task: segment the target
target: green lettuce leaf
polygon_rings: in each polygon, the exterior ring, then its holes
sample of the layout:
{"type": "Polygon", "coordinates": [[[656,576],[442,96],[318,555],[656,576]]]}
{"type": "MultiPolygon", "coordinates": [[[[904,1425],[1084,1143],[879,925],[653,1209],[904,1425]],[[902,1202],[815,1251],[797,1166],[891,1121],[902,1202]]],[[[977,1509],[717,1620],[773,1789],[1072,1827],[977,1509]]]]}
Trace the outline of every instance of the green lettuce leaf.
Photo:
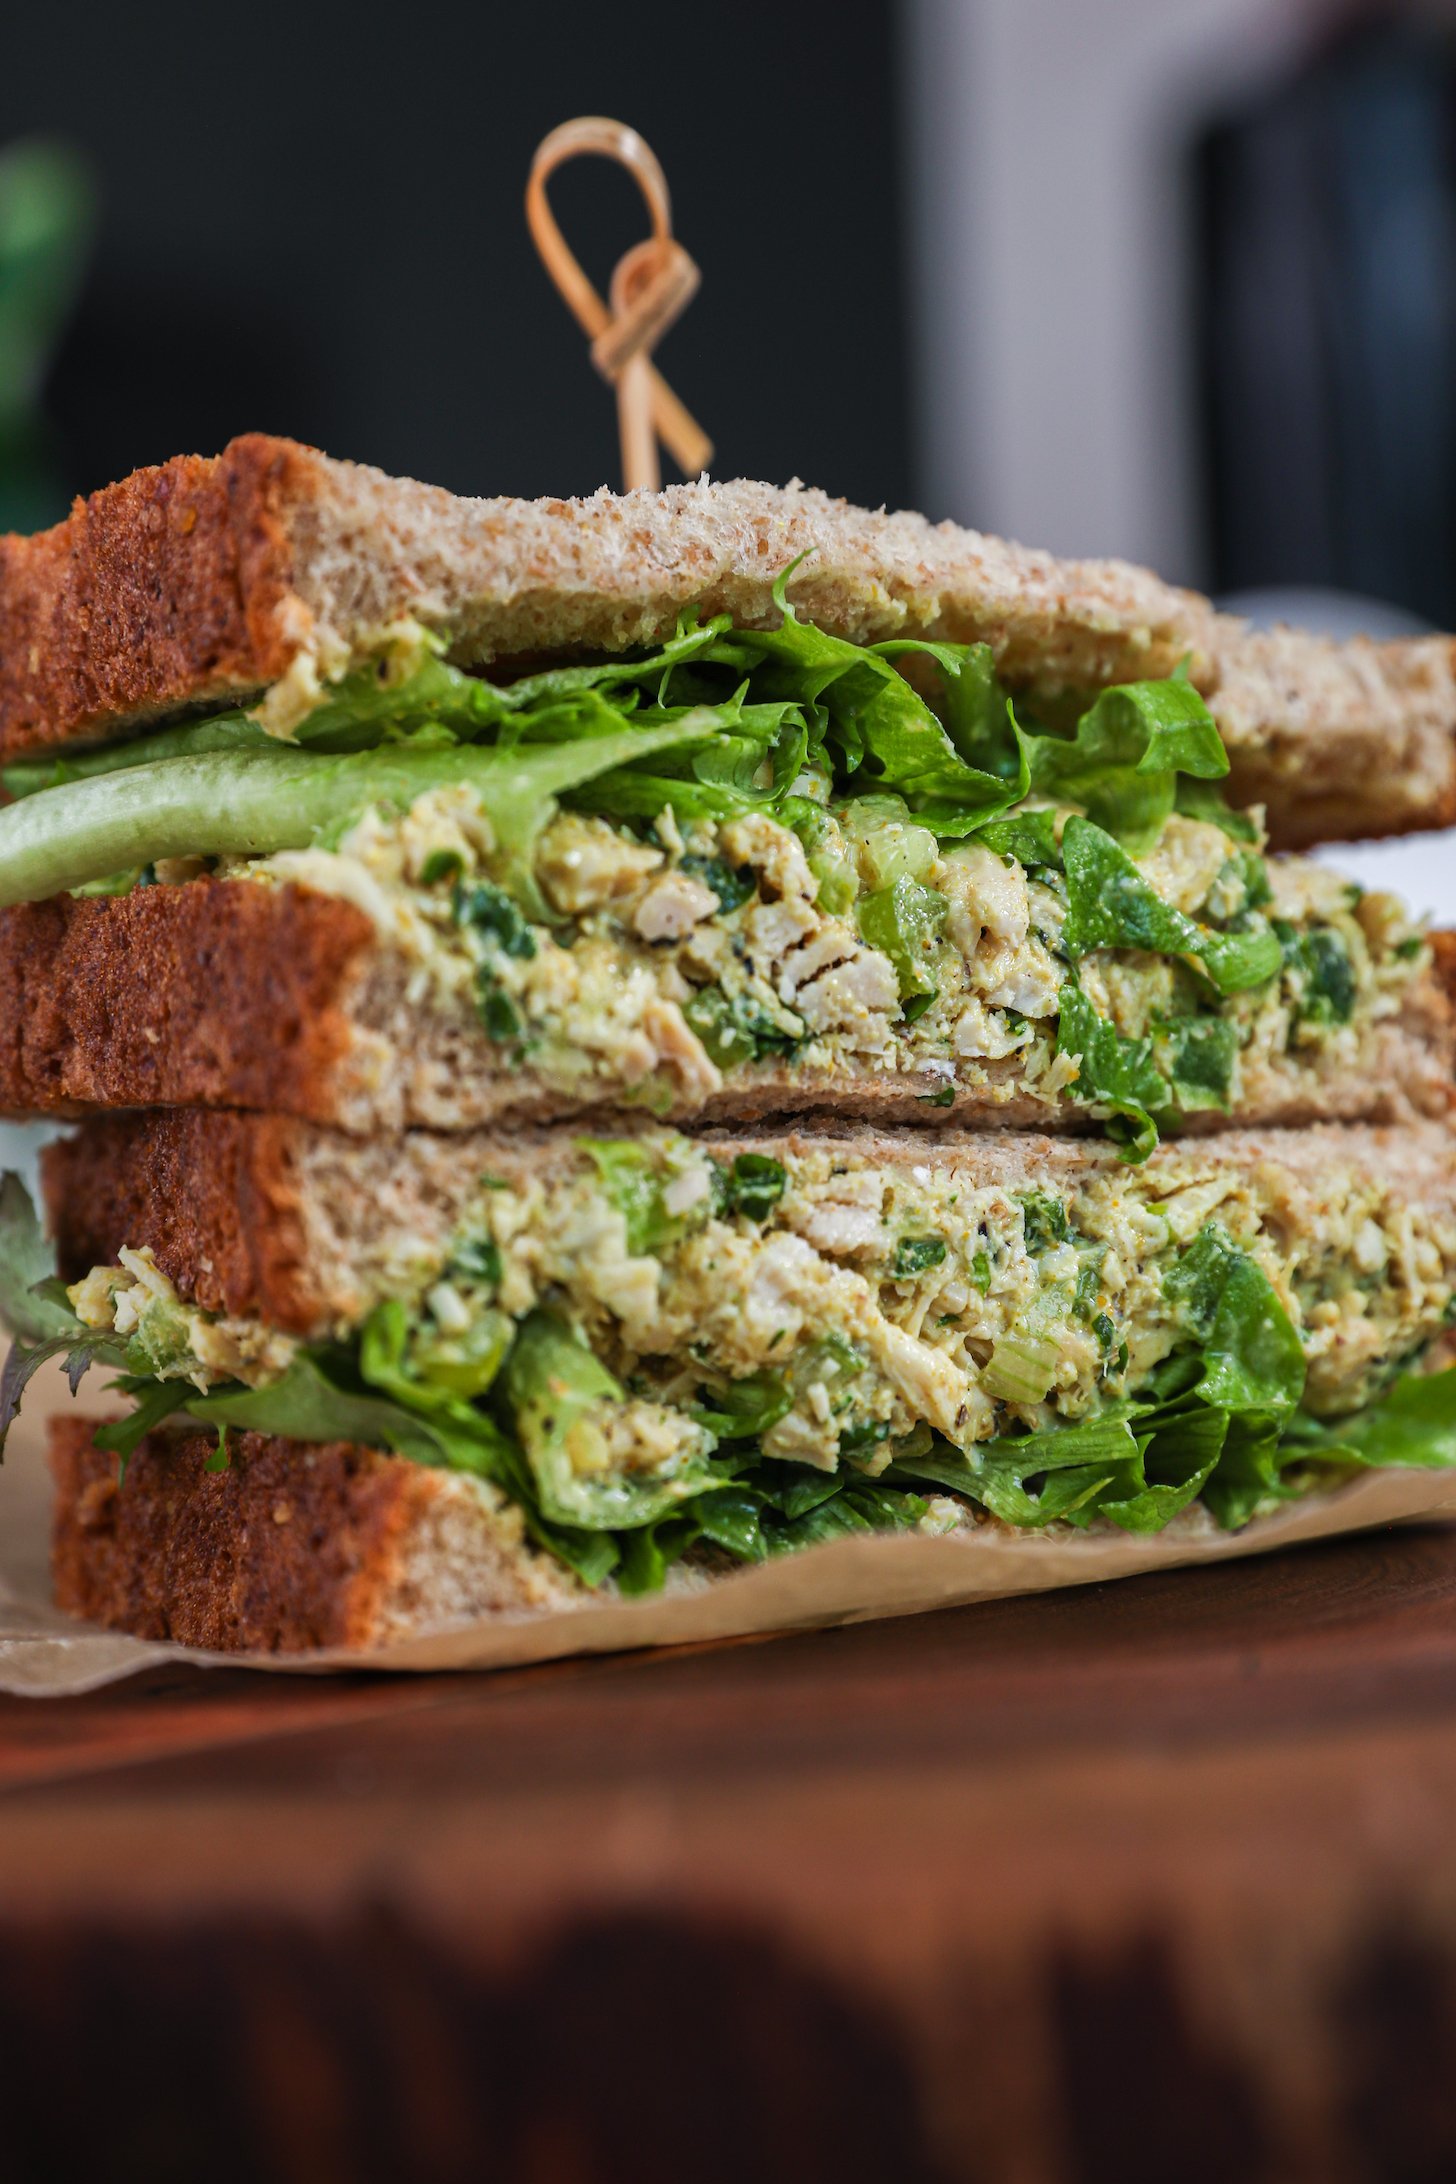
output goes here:
{"type": "Polygon", "coordinates": [[[572,1439],[595,1428],[594,1413],[624,1401],[624,1390],[598,1358],[554,1315],[538,1309],[522,1323],[506,1367],[505,1384],[517,1431],[534,1479],[537,1503],[549,1520],[604,1530],[633,1528],[654,1521],[704,1488],[714,1477],[707,1456],[685,1462],[673,1478],[632,1480],[610,1471],[595,1474],[579,1470],[573,1462],[572,1439]]]}
{"type": "Polygon", "coordinates": [[[7,1171],[0,1179],[0,1324],[20,1341],[36,1342],[68,1333],[78,1326],[68,1302],[44,1293],[55,1276],[55,1251],[43,1234],[30,1194],[17,1174],[7,1171]]]}
{"type": "Polygon", "coordinates": [[[1144,1161],[1159,1142],[1155,1114],[1169,1104],[1169,1084],[1156,1066],[1151,1038],[1129,1038],[1098,1013],[1075,978],[1065,980],[1059,998],[1058,1054],[1076,1058],[1081,1066],[1070,1091],[1077,1100],[1093,1103],[1118,1122],[1124,1158],[1132,1162],[1144,1161]]]}
{"type": "Polygon", "coordinates": [[[1339,1420],[1316,1420],[1303,1414],[1294,1422],[1286,1450],[1290,1461],[1313,1457],[1337,1463],[1443,1469],[1456,1463],[1456,1366],[1437,1373],[1406,1373],[1369,1407],[1339,1420]]]}
{"type": "Polygon", "coordinates": [[[1163,900],[1141,874],[1132,859],[1112,836],[1089,820],[1075,817],[1068,820],[1062,838],[1069,907],[1061,941],[1066,953],[1074,959],[1098,949],[1127,948],[1192,959],[1223,995],[1241,992],[1270,982],[1282,969],[1283,953],[1275,933],[1266,929],[1236,934],[1219,932],[1199,924],[1163,900]]]}
{"type": "Polygon", "coordinates": [[[229,1385],[188,1400],[188,1414],[200,1423],[307,1441],[344,1441],[387,1449],[425,1465],[465,1470],[484,1477],[500,1477],[504,1438],[491,1419],[464,1406],[440,1405],[424,1410],[420,1390],[411,1384],[406,1403],[349,1383],[351,1360],[326,1353],[300,1352],[277,1382],[255,1389],[229,1385]]]}
{"type": "Polygon", "coordinates": [[[405,809],[431,789],[463,783],[479,787],[502,848],[494,877],[534,907],[533,846],[562,793],[640,753],[702,739],[713,732],[712,717],[688,715],[675,723],[558,745],[490,749],[385,747],[339,757],[282,749],[179,758],[49,790],[0,809],[0,906],[38,899],[136,865],[193,854],[248,855],[286,848],[308,848],[381,802],[405,809]]]}
{"type": "Polygon", "coordinates": [[[1229,762],[1216,726],[1201,697],[1187,680],[1177,677],[1106,688],[1080,719],[1071,740],[1045,735],[1029,738],[1031,789],[1065,803],[1082,805],[1091,820],[1134,851],[1152,848],[1173,808],[1179,775],[1210,781],[1228,774],[1229,762]]]}
{"type": "Polygon", "coordinates": [[[1235,1245],[1220,1223],[1207,1223],[1166,1278],[1163,1289],[1196,1339],[1203,1362],[1203,1375],[1197,1390],[1201,1400],[1240,1413],[1254,1413],[1282,1424],[1299,1404],[1306,1374],[1303,1346],[1268,1277],[1252,1258],[1235,1245]]]}
{"type": "MultiPolygon", "coordinates": [[[[1009,723],[1014,766],[1009,776],[968,761],[933,710],[884,654],[932,652],[951,687],[969,673],[979,706],[986,701],[985,648],[917,645],[911,642],[868,650],[798,620],[784,591],[791,569],[779,578],[773,595],[784,619],[777,630],[735,631],[719,648],[724,655],[751,668],[756,691],[826,715],[825,739],[841,786],[853,793],[893,792],[902,796],[918,821],[947,839],[962,836],[1011,807],[1028,792],[1029,774],[1018,730],[1009,723]]],[[[952,702],[952,718],[964,718],[952,702]]]]}

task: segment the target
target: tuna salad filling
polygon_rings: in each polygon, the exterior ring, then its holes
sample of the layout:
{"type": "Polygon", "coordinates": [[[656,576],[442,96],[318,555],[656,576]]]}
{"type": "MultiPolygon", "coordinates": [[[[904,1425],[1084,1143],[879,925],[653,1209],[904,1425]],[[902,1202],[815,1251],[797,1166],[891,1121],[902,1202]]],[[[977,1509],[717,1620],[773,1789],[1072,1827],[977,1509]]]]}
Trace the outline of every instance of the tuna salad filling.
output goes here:
{"type": "Polygon", "coordinates": [[[655,652],[494,682],[460,671],[416,624],[385,632],[376,661],[298,707],[189,722],[103,749],[9,766],[0,818],[0,902],[196,881],[299,886],[353,901],[406,962],[414,999],[470,1016],[499,1049],[501,1064],[576,1105],[636,1102],[661,1116],[697,1113],[726,1089],[761,1086],[790,1106],[875,1078],[934,1108],[1029,1101],[1043,1120],[1096,1119],[1137,1159],[1183,1117],[1261,1109],[1270,1083],[1369,1070],[1375,1037],[1429,971],[1429,948],[1393,897],[1363,892],[1301,859],[1265,861],[1257,817],[1228,810],[1217,787],[1228,761],[1204,702],[1183,678],[1113,687],[1034,723],[1017,716],[987,646],[909,642],[861,648],[796,619],[780,580],[777,629],[687,621],[655,652]]]}
{"type": "Polygon", "coordinates": [[[1425,1372],[1451,1320],[1456,1281],[1456,1205],[1450,1191],[1393,1188],[1354,1149],[1297,1167],[1245,1153],[1233,1164],[1208,1140],[1130,1170],[1107,1155],[1074,1155],[1017,1183],[968,1137],[892,1153],[884,1140],[825,1135],[704,1144],[651,1128],[628,1137],[573,1140],[544,1164],[486,1177],[445,1256],[385,1257],[358,1272],[361,1314],[303,1338],[200,1310],[177,1293],[143,1238],[67,1287],[54,1277],[27,1198],[12,1177],[0,1199],[0,1309],[20,1333],[0,1399],[6,1423],[44,1356],[110,1367],[137,1409],[99,1436],[124,1461],[144,1433],[175,1416],[215,1428],[224,1469],[230,1429],[367,1444],[490,1480],[519,1504],[529,1531],[588,1583],[650,1589],[684,1553],[750,1560],[855,1530],[986,1523],[1158,1530],[1195,1504],[1230,1529],[1366,1465],[1456,1462],[1456,1371],[1425,1372]]]}

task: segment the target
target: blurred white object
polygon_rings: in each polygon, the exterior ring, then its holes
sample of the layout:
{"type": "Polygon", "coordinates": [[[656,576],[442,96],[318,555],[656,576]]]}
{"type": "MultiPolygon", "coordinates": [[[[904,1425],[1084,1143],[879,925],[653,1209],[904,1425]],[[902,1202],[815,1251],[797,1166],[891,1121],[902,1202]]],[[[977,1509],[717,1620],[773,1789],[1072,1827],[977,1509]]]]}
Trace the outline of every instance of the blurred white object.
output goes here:
{"type": "MultiPolygon", "coordinates": [[[[1315,857],[1365,886],[1397,893],[1419,914],[1442,926],[1456,926],[1456,832],[1446,831],[1360,844],[1336,844],[1314,851],[1315,857]]],[[[1222,597],[1217,604],[1225,611],[1242,616],[1263,629],[1284,621],[1339,640],[1361,635],[1380,640],[1425,634],[1428,626],[1405,610],[1379,601],[1327,589],[1269,589],[1222,597]]]]}
{"type": "Polygon", "coordinates": [[[1430,627],[1420,617],[1399,606],[1320,586],[1295,588],[1268,588],[1224,595],[1216,602],[1223,611],[1246,619],[1265,629],[1284,623],[1338,639],[1365,636],[1378,641],[1427,634],[1430,627]]]}
{"type": "Polygon", "coordinates": [[[1456,927],[1456,832],[1446,831],[1367,843],[1332,845],[1314,852],[1316,858],[1366,887],[1398,894],[1415,912],[1441,927],[1456,927]]]}
{"type": "Polygon", "coordinates": [[[38,1161],[41,1147],[61,1133],[55,1124],[0,1124],[0,1171],[11,1170],[18,1172],[34,1199],[38,1199],[38,1161]]]}

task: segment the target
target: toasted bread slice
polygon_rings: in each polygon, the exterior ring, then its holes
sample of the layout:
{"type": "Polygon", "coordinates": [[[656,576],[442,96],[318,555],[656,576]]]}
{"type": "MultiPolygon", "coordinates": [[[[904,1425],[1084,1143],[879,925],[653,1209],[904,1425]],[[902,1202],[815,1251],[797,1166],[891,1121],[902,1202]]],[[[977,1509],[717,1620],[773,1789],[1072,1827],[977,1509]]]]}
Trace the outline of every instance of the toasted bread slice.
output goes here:
{"type": "Polygon", "coordinates": [[[301,1444],[250,1433],[230,1435],[228,1470],[214,1474],[205,1468],[216,1438],[199,1430],[148,1435],[119,1482],[117,1460],[91,1446],[97,1421],[66,1413],[50,1420],[50,1460],[56,1487],[52,1563],[56,1604],[88,1621],[210,1650],[260,1652],[379,1647],[418,1631],[488,1615],[567,1609],[591,1597],[565,1567],[530,1544],[519,1512],[489,1483],[344,1444],[301,1444]]]}
{"type": "Polygon", "coordinates": [[[858,642],[913,635],[990,643],[1011,687],[1044,696],[1188,668],[1221,723],[1242,793],[1267,800],[1277,843],[1442,825],[1456,815],[1456,681],[1449,639],[1337,645],[1291,633],[1257,638],[1197,597],[1119,562],[1068,562],[910,514],[865,513],[814,491],[737,481],[574,501],[469,500],[261,435],[246,435],[216,458],[180,457],[100,491],[47,533],[0,540],[0,759],[68,741],[97,741],[176,712],[247,699],[290,677],[299,689],[367,654],[403,615],[439,631],[464,666],[609,652],[662,639],[684,609],[729,613],[749,625],[773,616],[772,583],[801,554],[789,591],[798,613],[858,642]]]}
{"type": "MultiPolygon", "coordinates": [[[[488,1036],[472,1006],[421,998],[410,967],[353,903],[304,889],[201,880],[112,898],[61,898],[0,913],[0,1112],[14,1116],[150,1106],[215,1107],[298,1116],[361,1136],[410,1128],[470,1130],[503,1118],[553,1120],[632,1097],[629,1082],[589,1081],[571,1098],[488,1036]]],[[[1396,1118],[1448,1111],[1456,1078],[1456,1015],[1449,990],[1456,944],[1437,934],[1434,965],[1406,991],[1397,1013],[1352,1026],[1323,1045],[1251,1049],[1243,1058],[1236,1113],[1193,1113],[1190,1128],[1396,1118]]],[[[945,1087],[945,1073],[887,1072],[847,1054],[829,1071],[770,1061],[734,1069],[719,1092],[707,1095],[692,1077],[655,1085],[654,1111],[672,1119],[713,1120],[828,1109],[881,1122],[941,1123],[946,1110],[925,1104],[945,1087]]],[[[1021,1056],[959,1066],[953,1116],[960,1127],[1095,1128],[1087,1107],[1029,1085],[1021,1056]]]]}

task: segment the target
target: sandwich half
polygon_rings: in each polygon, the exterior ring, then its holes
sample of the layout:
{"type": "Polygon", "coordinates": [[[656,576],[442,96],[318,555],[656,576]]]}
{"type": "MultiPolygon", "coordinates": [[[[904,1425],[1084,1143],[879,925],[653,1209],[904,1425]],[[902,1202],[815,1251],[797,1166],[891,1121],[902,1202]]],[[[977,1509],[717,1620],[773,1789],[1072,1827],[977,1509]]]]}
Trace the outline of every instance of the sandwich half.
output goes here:
{"type": "Polygon", "coordinates": [[[46,1156],[49,1246],[14,1183],[6,1188],[3,1309],[23,1333],[5,1378],[7,1413],[42,1356],[107,1367],[136,1406],[128,1419],[57,1427],[59,1602],[115,1626],[221,1648],[369,1644],[491,1613],[523,1613],[672,1584],[713,1585],[744,1565],[850,1533],[910,1529],[971,1536],[989,1527],[1082,1534],[1229,1528],[1374,1465],[1443,1466],[1456,1458],[1456,1375],[1439,1367],[1456,1291],[1456,1143],[1442,1124],[1239,1133],[1161,1147],[1136,1168],[1097,1142],[948,1131],[931,1136],[848,1127],[683,1136],[654,1126],[600,1137],[511,1131],[353,1141],[295,1120],[189,1113],[92,1122],[46,1156]]]}
{"type": "Polygon", "coordinates": [[[826,1109],[870,1119],[1106,1129],[1136,1158],[1173,1129],[1443,1113],[1452,1095],[1452,1027],[1441,954],[1396,903],[1295,857],[1267,858],[1262,818],[1236,799],[1266,792],[1281,840],[1333,825],[1339,795],[1364,830],[1440,817],[1456,722],[1448,645],[1332,648],[1289,636],[1273,652],[1193,598],[1116,564],[1066,564],[908,516],[871,516],[809,493],[737,484],[575,503],[470,502],[255,437],[210,464],[185,459],[100,493],[54,532],[0,550],[0,780],[0,1109],[13,1113],[203,1104],[287,1113],[354,1132],[458,1128],[624,1107],[673,1121],[826,1109]]]}

